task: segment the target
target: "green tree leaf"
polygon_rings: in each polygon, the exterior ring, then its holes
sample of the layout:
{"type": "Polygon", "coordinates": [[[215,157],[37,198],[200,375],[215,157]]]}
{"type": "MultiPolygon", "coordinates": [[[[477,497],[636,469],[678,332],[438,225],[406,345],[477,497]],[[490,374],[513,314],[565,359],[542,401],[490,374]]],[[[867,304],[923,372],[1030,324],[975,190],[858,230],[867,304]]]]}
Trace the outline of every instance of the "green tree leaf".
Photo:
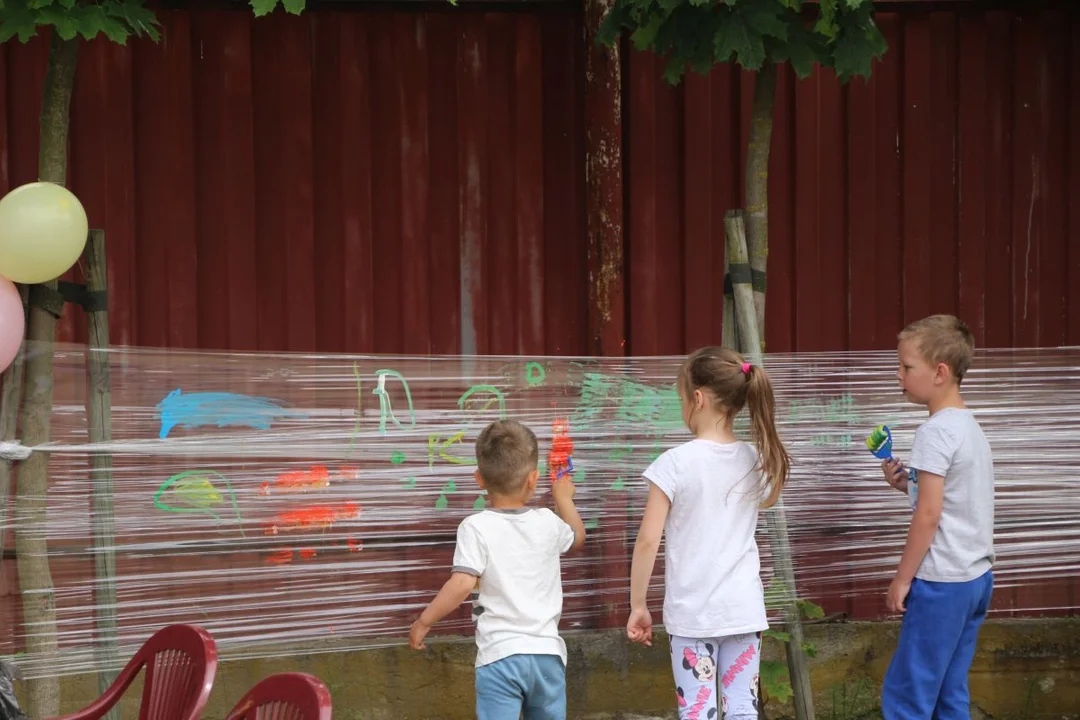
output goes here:
{"type": "Polygon", "coordinates": [[[784,663],[771,660],[762,660],[760,664],[759,677],[762,689],[767,693],[770,699],[774,699],[783,704],[794,695],[791,685],[787,667],[784,663]]]}
{"type": "Polygon", "coordinates": [[[728,62],[734,54],[740,65],[748,69],[757,69],[761,67],[766,57],[764,45],[760,36],[752,31],[745,21],[741,13],[733,11],[726,20],[722,22],[714,38],[714,57],[717,62],[728,62]]]}
{"type": "Polygon", "coordinates": [[[276,7],[279,0],[250,0],[250,4],[252,8],[253,12],[256,17],[261,17],[273,11],[276,7]]]}
{"type": "Polygon", "coordinates": [[[786,632],[769,629],[762,632],[762,637],[772,638],[784,643],[790,642],[791,638],[790,634],[786,632]]]}
{"type": "Polygon", "coordinates": [[[820,606],[809,600],[799,597],[796,601],[796,605],[803,618],[810,619],[819,619],[824,617],[824,610],[820,606]]]}
{"type": "Polygon", "coordinates": [[[306,6],[306,0],[283,0],[283,4],[287,12],[291,14],[298,15],[302,13],[306,6]]]}
{"type": "Polygon", "coordinates": [[[655,41],[656,35],[662,24],[663,20],[662,16],[654,15],[649,23],[639,27],[631,34],[631,39],[636,49],[640,51],[649,49],[655,41]]]}
{"type": "Polygon", "coordinates": [[[787,41],[789,24],[788,20],[789,12],[779,0],[769,0],[747,5],[744,11],[747,25],[759,35],[776,38],[780,40],[787,41]]]}
{"type": "Polygon", "coordinates": [[[844,18],[841,23],[841,31],[838,36],[833,54],[834,67],[838,77],[845,82],[854,76],[870,77],[872,70],[872,60],[882,58],[887,49],[887,43],[879,28],[873,22],[869,8],[863,8],[849,16],[844,18]]]}

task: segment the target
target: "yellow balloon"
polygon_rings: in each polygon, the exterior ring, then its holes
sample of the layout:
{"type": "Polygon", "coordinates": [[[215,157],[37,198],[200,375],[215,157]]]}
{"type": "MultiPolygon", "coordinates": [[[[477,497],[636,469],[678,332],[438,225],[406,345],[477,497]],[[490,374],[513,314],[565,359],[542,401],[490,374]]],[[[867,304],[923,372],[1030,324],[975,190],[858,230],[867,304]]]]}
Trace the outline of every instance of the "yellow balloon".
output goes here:
{"type": "Polygon", "coordinates": [[[14,282],[27,284],[40,283],[57,278],[73,266],[83,252],[88,232],[88,221],[84,208],[76,196],[62,186],[53,183],[35,182],[14,189],[0,200],[0,274],[14,282]]]}

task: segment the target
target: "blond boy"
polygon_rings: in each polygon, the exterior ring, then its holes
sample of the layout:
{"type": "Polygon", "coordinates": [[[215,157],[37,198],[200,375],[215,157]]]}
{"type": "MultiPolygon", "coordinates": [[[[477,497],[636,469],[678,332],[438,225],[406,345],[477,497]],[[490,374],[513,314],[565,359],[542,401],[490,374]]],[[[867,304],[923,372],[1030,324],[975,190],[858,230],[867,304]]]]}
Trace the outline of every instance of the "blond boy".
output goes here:
{"type": "Polygon", "coordinates": [[[886,720],[970,720],[968,676],[980,627],[990,606],[993,584],[994,473],[990,447],[980,426],[961,398],[960,385],[972,362],[975,341],[965,323],[950,315],[935,315],[908,325],[899,335],[899,382],[908,401],[928,407],[929,417],[916,432],[910,459],[911,473],[896,460],[883,461],[883,473],[891,486],[913,497],[914,510],[901,561],[888,592],[887,607],[903,614],[899,643],[886,674],[882,695],[882,711],[886,720]]]}

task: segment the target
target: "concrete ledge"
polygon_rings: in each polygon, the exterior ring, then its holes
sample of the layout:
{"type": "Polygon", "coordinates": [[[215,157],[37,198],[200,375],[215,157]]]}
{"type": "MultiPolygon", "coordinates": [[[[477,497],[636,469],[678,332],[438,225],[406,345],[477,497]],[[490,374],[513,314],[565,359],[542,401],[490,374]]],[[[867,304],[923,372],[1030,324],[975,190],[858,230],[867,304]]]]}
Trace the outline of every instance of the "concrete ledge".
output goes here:
{"type": "MultiPolygon", "coordinates": [[[[303,671],[317,675],[332,688],[336,720],[411,720],[425,718],[474,718],[473,673],[474,648],[470,638],[435,641],[425,653],[413,653],[403,646],[358,651],[222,663],[205,719],[220,720],[247,689],[264,676],[282,671],[303,671]]],[[[998,620],[985,625],[971,675],[974,718],[1080,720],[1080,620],[1068,619],[998,620]]],[[[660,635],[651,649],[628,645],[621,630],[569,636],[568,704],[571,718],[619,719],[676,718],[666,637],[660,635]]],[[[826,720],[876,718],[880,683],[895,645],[899,625],[892,623],[838,623],[808,626],[808,636],[819,651],[812,663],[817,717],[826,720]]],[[[63,711],[73,711],[88,704],[96,694],[96,679],[89,674],[63,680],[63,711]]],[[[133,717],[137,711],[137,692],[129,691],[122,717],[133,717]]],[[[790,709],[770,703],[766,711],[773,720],[790,716],[790,709]]],[[[778,646],[766,647],[766,656],[777,657],[778,646]]]]}

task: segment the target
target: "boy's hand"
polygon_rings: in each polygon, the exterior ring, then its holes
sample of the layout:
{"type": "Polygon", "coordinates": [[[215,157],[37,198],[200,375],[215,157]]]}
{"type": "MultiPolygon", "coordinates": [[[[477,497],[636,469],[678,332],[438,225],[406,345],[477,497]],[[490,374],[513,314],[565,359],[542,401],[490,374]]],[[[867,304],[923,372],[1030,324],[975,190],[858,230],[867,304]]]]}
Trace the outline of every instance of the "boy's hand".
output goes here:
{"type": "Polygon", "coordinates": [[[426,649],[426,645],[424,644],[424,640],[432,626],[423,623],[421,619],[417,619],[411,626],[409,640],[410,647],[414,650],[422,650],[426,649]]]}
{"type": "Polygon", "coordinates": [[[552,481],[552,494],[553,498],[557,503],[562,502],[571,501],[575,495],[576,487],[570,475],[567,474],[552,481]]]}
{"type": "Polygon", "coordinates": [[[908,488],[908,483],[907,470],[900,461],[895,459],[887,459],[882,462],[882,468],[883,474],[887,483],[894,488],[902,492],[906,493],[908,488]]]}
{"type": "Polygon", "coordinates": [[[630,641],[643,644],[650,647],[652,643],[652,622],[651,615],[645,607],[640,609],[632,610],[627,623],[627,634],[630,641]]]}
{"type": "Polygon", "coordinates": [[[906,612],[905,602],[911,586],[911,581],[902,581],[898,578],[894,578],[890,586],[887,594],[886,603],[888,610],[895,613],[902,613],[906,612]]]}

